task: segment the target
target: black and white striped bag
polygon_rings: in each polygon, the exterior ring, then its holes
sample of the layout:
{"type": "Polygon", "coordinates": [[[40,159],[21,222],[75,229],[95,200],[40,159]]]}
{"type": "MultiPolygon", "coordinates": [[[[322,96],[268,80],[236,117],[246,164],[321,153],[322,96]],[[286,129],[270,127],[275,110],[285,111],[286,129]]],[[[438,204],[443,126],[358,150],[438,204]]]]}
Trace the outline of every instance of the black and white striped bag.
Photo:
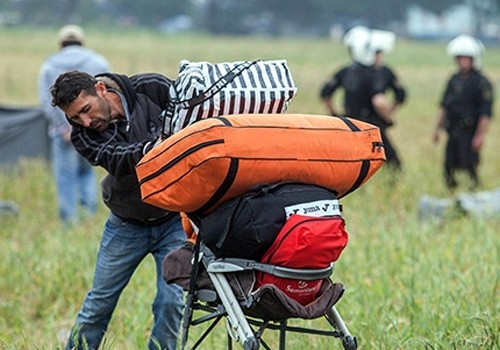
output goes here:
{"type": "Polygon", "coordinates": [[[207,62],[190,62],[185,60],[180,62],[178,77],[169,90],[171,104],[164,112],[164,126],[163,135],[166,137],[199,120],[222,115],[249,113],[280,113],[286,110],[289,102],[297,93],[297,88],[294,83],[289,69],[286,60],[263,60],[219,63],[215,64],[207,62]]]}

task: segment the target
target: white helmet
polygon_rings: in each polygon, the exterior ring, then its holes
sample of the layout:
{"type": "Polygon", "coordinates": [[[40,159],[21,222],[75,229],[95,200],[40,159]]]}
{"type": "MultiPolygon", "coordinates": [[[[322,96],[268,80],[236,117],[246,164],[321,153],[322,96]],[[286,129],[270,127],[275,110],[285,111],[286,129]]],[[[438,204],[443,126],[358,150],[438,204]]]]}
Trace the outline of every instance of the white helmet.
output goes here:
{"type": "Polygon", "coordinates": [[[374,64],[377,51],[389,51],[393,48],[395,40],[395,34],[391,32],[379,30],[372,30],[363,26],[355,26],[345,34],[343,41],[344,45],[349,49],[352,59],[357,62],[367,66],[370,66],[374,64]]]}
{"type": "Polygon", "coordinates": [[[361,26],[356,26],[347,32],[344,37],[344,45],[348,47],[351,56],[354,61],[367,66],[372,66],[375,62],[375,55],[376,51],[371,47],[371,32],[368,28],[361,26]]]}
{"type": "Polygon", "coordinates": [[[388,31],[378,30],[372,29],[372,46],[377,50],[375,51],[390,52],[394,48],[396,37],[395,33],[388,31]]]}
{"type": "Polygon", "coordinates": [[[362,26],[356,26],[352,28],[347,32],[346,32],[343,38],[343,44],[347,47],[351,47],[352,44],[355,43],[356,39],[360,37],[361,36],[367,35],[370,31],[370,29],[366,27],[362,26]]]}
{"type": "Polygon", "coordinates": [[[447,47],[447,54],[453,57],[461,56],[465,56],[473,58],[473,66],[477,69],[481,68],[482,55],[484,51],[484,47],[481,41],[471,36],[467,35],[460,35],[450,41],[447,47]]]}

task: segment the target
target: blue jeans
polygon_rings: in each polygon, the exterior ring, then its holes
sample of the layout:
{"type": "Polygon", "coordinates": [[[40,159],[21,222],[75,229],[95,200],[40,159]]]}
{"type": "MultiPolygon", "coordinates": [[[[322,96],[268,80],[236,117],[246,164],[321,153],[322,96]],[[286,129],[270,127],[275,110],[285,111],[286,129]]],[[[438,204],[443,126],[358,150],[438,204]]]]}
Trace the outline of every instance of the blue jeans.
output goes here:
{"type": "Polygon", "coordinates": [[[51,141],[52,163],[56,180],[57,194],[59,209],[59,216],[63,222],[71,222],[77,219],[78,211],[78,205],[81,204],[88,214],[94,214],[97,209],[98,197],[96,177],[95,172],[91,165],[79,154],[76,151],[71,143],[65,140],[60,136],[52,136],[51,141]]]}
{"type": "Polygon", "coordinates": [[[183,306],[183,290],[177,285],[168,285],[164,280],[162,274],[162,263],[165,256],[170,252],[181,247],[185,243],[186,237],[178,215],[158,226],[148,227],[139,226],[128,223],[111,213],[106,223],[97,258],[96,268],[92,287],[88,294],[78,315],[67,345],[65,349],[86,349],[84,342],[88,345],[88,350],[97,349],[106,331],[113,312],[120,296],[140,262],[151,252],[156,264],[156,294],[152,307],[154,318],[151,336],[148,345],[149,350],[165,349],[174,350],[176,346],[183,306]]]}

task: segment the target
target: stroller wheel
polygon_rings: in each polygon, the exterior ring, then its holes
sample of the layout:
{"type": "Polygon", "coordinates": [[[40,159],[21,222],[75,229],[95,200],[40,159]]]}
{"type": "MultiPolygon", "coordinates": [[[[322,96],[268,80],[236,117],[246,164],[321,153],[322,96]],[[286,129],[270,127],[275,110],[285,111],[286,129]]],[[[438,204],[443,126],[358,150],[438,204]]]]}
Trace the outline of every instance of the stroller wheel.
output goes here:
{"type": "Polygon", "coordinates": [[[349,335],[350,336],[346,336],[343,340],[343,346],[345,350],[356,350],[357,348],[357,342],[356,338],[349,335]]]}

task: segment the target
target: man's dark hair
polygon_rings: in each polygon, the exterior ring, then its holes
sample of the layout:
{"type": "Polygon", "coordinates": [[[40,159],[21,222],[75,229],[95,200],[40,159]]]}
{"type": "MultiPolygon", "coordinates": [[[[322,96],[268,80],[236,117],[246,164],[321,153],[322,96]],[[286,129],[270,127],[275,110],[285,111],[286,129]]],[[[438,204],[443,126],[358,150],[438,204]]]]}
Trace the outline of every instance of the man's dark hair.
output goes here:
{"type": "Polygon", "coordinates": [[[90,95],[96,95],[95,85],[97,81],[92,75],[79,71],[71,71],[62,74],[57,78],[51,89],[52,100],[51,103],[54,107],[67,108],[80,94],[83,91],[90,95]]]}
{"type": "Polygon", "coordinates": [[[70,40],[66,40],[61,42],[61,47],[64,48],[70,46],[83,46],[82,42],[78,40],[74,39],[75,40],[71,39],[70,40]]]}

